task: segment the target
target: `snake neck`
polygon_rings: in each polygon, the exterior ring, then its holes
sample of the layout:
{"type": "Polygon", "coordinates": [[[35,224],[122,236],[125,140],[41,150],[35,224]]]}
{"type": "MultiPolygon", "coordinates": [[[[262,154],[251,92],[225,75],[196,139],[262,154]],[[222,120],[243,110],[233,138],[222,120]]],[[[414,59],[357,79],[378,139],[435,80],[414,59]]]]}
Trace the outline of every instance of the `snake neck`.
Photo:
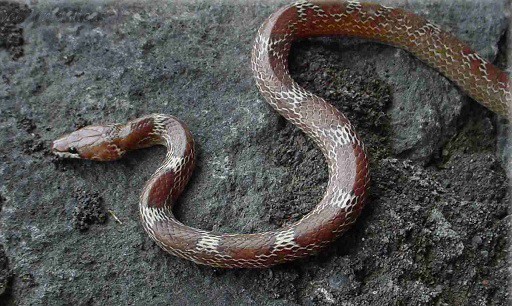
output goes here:
{"type": "Polygon", "coordinates": [[[137,136],[137,134],[143,135],[147,128],[152,131],[139,140],[138,148],[151,146],[156,144],[163,145],[167,148],[165,159],[161,165],[151,177],[145,187],[139,203],[141,208],[160,209],[165,208],[171,209],[172,203],[174,203],[183,191],[191,175],[194,167],[194,144],[191,133],[184,123],[172,116],[158,114],[145,117],[137,120],[131,123],[132,135],[137,136]]]}

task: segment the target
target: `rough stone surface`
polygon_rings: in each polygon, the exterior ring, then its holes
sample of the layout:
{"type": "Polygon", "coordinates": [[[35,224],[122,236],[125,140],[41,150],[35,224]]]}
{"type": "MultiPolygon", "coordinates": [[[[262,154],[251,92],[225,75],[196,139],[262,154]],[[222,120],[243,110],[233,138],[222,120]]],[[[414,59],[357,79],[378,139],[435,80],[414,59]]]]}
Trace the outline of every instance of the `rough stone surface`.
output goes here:
{"type": "Polygon", "coordinates": [[[10,286],[12,281],[13,275],[11,270],[9,267],[8,259],[6,255],[2,245],[0,245],[0,302],[2,301],[6,301],[10,296],[10,286]]]}
{"type": "Polygon", "coordinates": [[[24,42],[23,35],[23,31],[19,24],[24,21],[30,13],[30,9],[25,5],[19,5],[18,3],[5,1],[0,1],[0,48],[6,49],[10,54],[13,60],[23,56],[23,49],[22,47],[24,42]]]}
{"type": "MultiPolygon", "coordinates": [[[[133,4],[44,1],[27,6],[0,3],[0,12],[28,18],[3,20],[0,46],[0,242],[6,253],[0,252],[0,289],[0,305],[169,305],[432,305],[508,305],[507,255],[510,195],[503,161],[508,161],[506,124],[496,125],[496,117],[463,95],[441,75],[404,52],[394,48],[356,40],[320,39],[295,43],[290,61],[294,78],[305,87],[330,100],[353,120],[370,151],[373,180],[370,202],[353,229],[318,256],[266,270],[220,270],[199,266],[163,253],[147,236],[139,223],[137,201],[142,186],[161,161],[163,149],[136,151],[119,162],[107,163],[54,159],[47,149],[54,138],[87,124],[119,122],[157,111],[175,115],[187,122],[198,143],[198,167],[175,212],[185,224],[208,230],[248,233],[276,228],[300,218],[320,200],[328,177],[320,151],[294,127],[287,123],[264,103],[251,78],[249,59],[252,41],[259,24],[280,4],[187,1],[133,4]],[[122,222],[110,217],[105,224],[93,224],[85,233],[76,228],[74,213],[83,201],[77,200],[77,190],[94,199],[103,198],[103,206],[122,222]],[[20,36],[15,57],[10,44],[2,40],[13,28],[20,36]]],[[[490,59],[495,59],[507,24],[504,1],[408,1],[407,7],[450,29],[490,59]]]]}

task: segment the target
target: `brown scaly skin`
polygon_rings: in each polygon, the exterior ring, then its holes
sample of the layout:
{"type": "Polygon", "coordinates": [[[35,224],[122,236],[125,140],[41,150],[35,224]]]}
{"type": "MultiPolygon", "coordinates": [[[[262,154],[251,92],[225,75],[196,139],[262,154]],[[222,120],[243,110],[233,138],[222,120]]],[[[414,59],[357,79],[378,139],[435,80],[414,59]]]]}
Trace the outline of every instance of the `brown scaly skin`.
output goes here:
{"type": "Polygon", "coordinates": [[[292,40],[299,38],[318,36],[352,36],[365,38],[403,48],[440,71],[476,100],[506,118],[510,113],[511,95],[508,75],[483,59],[465,44],[421,17],[402,10],[385,7],[378,4],[336,1],[299,1],[278,10],[268,18],[259,30],[252,53],[252,67],[257,86],[269,104],[284,117],[311,137],[323,152],[329,168],[329,181],[323,198],[317,206],[300,220],[279,230],[253,234],[219,234],[192,228],[181,223],[172,215],[172,204],[184,189],[194,167],[194,147],[191,134],[184,124],[174,117],[156,114],[133,120],[123,125],[116,125],[87,127],[55,141],[52,150],[59,156],[99,160],[113,160],[121,157],[126,151],[158,144],[167,146],[168,152],[163,163],[147,183],[141,195],[139,207],[144,228],[151,238],[167,252],[206,265],[228,268],[258,268],[267,267],[313,254],[334,240],[354,223],[366,202],[369,179],[368,161],[364,147],[347,118],[323,99],[301,88],[289,75],[287,59],[292,40]]]}

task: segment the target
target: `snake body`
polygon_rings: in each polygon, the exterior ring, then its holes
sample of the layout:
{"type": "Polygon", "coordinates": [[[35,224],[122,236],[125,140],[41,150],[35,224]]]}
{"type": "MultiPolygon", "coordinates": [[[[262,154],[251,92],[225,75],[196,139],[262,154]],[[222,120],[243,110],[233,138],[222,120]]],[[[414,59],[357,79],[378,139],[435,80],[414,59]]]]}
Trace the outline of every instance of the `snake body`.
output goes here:
{"type": "Polygon", "coordinates": [[[269,104],[286,119],[298,127],[317,144],[323,153],[328,165],[329,179],[324,196],[317,206],[297,222],[274,231],[251,234],[224,234],[210,232],[186,226],[175,218],[171,207],[183,190],[192,173],[194,165],[194,142],[187,126],[175,117],[157,114],[136,119],[124,124],[85,127],[53,142],[53,152],[59,156],[104,160],[119,159],[126,151],[159,144],[167,147],[168,151],[164,162],[146,184],[140,198],[140,214],[145,231],[165,251],[200,264],[228,268],[262,268],[307,256],[323,248],[347,230],[356,220],[365,204],[370,178],[365,148],[346,116],[321,98],[305,90],[292,80],[288,71],[287,60],[291,44],[295,39],[319,36],[348,36],[364,38],[403,48],[441,72],[476,100],[498,114],[508,117],[511,98],[508,75],[484,59],[459,40],[423,18],[403,10],[370,3],[334,1],[300,1],[279,9],[264,22],[258,32],[252,53],[252,69],[258,88],[269,104]]]}

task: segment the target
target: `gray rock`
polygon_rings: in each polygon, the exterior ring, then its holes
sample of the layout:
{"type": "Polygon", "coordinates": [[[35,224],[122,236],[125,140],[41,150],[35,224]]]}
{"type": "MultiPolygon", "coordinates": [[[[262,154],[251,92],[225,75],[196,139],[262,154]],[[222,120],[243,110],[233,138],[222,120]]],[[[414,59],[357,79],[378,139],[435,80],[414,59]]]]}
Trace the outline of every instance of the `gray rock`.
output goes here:
{"type": "MultiPolygon", "coordinates": [[[[8,260],[8,291],[0,297],[0,304],[33,305],[91,304],[266,305],[334,304],[358,305],[421,304],[508,304],[507,244],[509,192],[503,164],[496,156],[495,117],[462,95],[448,80],[406,53],[390,47],[363,42],[329,39],[303,41],[295,44],[290,60],[293,77],[303,86],[330,100],[353,120],[372,155],[373,182],[370,201],[354,228],[319,255],[270,269],[224,271],[196,265],[164,253],[145,234],[139,222],[137,201],[141,188],[162,159],[162,148],[134,152],[119,162],[58,161],[48,151],[52,139],[86,124],[119,122],[152,112],[172,113],[187,122],[198,143],[198,167],[175,212],[184,223],[207,230],[248,233],[277,228],[298,219],[320,201],[328,176],[320,151],[294,127],[284,121],[264,103],[251,78],[249,59],[253,36],[264,18],[278,7],[277,3],[192,2],[137,4],[43,1],[30,5],[31,13],[24,21],[11,24],[8,29],[22,28],[23,46],[0,45],[0,240],[8,260]],[[76,228],[76,212],[84,193],[101,198],[104,209],[111,213],[106,223],[88,223],[85,231],[76,228]],[[21,46],[24,56],[12,56],[21,46]]],[[[498,44],[506,25],[505,0],[464,2],[411,2],[407,7],[452,30],[489,58],[495,58],[498,44]]],[[[26,11],[21,5],[7,5],[13,14],[26,11]]],[[[104,214],[93,207],[90,216],[104,214]]]]}

